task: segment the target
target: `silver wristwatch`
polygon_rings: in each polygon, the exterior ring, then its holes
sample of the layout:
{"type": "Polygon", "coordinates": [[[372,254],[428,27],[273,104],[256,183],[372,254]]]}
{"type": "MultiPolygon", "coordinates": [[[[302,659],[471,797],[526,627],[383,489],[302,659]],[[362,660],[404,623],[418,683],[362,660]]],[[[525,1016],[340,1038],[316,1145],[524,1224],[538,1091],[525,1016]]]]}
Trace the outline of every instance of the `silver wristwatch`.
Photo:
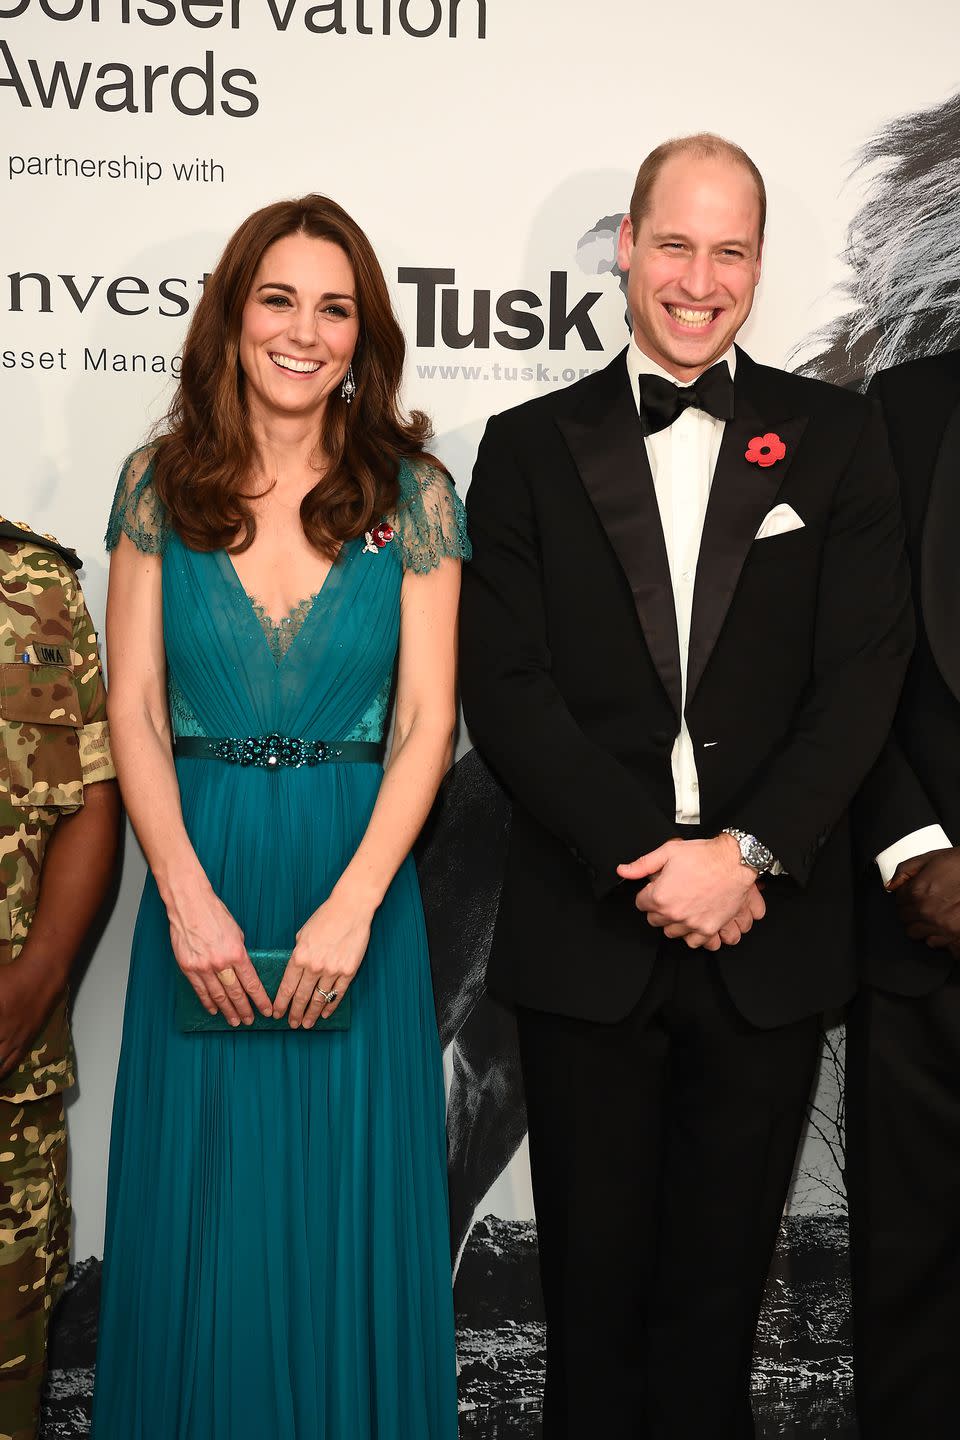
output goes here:
{"type": "Polygon", "coordinates": [[[754,836],[742,830],[732,827],[724,827],[720,833],[732,836],[740,848],[741,864],[754,868],[759,874],[774,873],[779,869],[772,851],[754,836]]]}

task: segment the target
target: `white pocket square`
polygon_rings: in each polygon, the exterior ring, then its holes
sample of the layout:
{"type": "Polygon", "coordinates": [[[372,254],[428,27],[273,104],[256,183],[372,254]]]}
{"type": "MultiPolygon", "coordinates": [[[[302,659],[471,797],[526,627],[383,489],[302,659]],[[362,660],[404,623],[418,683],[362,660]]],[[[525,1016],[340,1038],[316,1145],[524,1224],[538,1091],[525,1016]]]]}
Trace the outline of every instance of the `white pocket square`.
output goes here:
{"type": "Polygon", "coordinates": [[[804,527],[803,521],[789,504],[778,504],[765,517],[754,539],[759,540],[784,534],[804,527]]]}

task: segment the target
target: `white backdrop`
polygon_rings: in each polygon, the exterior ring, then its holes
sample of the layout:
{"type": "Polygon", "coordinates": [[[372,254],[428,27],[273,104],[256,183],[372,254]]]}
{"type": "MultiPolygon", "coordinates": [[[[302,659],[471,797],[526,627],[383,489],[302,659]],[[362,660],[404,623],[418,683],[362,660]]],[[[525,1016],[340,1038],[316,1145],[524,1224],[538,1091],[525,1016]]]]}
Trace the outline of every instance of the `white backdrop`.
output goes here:
{"type": "MultiPolygon", "coordinates": [[[[784,364],[794,346],[840,310],[843,233],[862,196],[850,164],[858,148],[888,119],[947,100],[958,84],[956,0],[788,5],[726,12],[705,0],[688,0],[682,8],[583,0],[258,0],[0,0],[0,390],[7,456],[0,474],[0,513],[59,535],[83,554],[85,592],[98,625],[104,609],[106,562],[101,540],[119,463],[164,409],[187,314],[226,237],[248,212],[272,200],[316,189],[334,195],[367,229],[383,263],[410,346],[406,399],[433,413],[440,452],[464,490],[486,416],[603,363],[624,343],[623,301],[604,234],[587,233],[626,207],[636,167],[648,148],[670,135],[709,127],[744,144],[767,177],[770,207],[764,274],[744,343],[762,362],[784,364]],[[460,346],[473,328],[475,292],[489,292],[494,334],[460,346]],[[415,284],[408,271],[446,272],[415,284]]],[[[76,1000],[80,1088],[71,1110],[77,1254],[100,1253],[108,1128],[130,935],[143,872],[135,844],[128,843],[119,902],[76,1000]]],[[[486,1206],[507,1217],[532,1214],[522,1151],[486,1206]]]]}

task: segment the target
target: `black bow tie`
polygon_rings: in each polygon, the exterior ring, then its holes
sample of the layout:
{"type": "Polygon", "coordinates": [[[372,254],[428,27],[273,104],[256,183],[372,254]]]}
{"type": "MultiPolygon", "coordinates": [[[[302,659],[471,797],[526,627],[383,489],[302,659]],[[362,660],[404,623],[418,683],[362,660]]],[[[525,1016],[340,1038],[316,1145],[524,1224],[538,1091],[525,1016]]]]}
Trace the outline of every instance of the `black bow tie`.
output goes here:
{"type": "Polygon", "coordinates": [[[642,373],[638,379],[641,427],[644,436],[654,434],[670,426],[690,406],[696,406],[719,420],[731,420],[734,414],[734,387],[727,363],[720,361],[700,375],[691,386],[683,388],[659,376],[642,373]]]}

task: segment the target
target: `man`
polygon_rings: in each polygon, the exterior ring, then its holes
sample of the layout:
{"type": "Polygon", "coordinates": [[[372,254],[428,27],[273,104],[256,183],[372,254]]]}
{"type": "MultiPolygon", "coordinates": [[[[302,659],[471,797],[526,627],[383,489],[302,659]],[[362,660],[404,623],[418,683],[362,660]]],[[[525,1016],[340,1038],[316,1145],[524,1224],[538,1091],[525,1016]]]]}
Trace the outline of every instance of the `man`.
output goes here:
{"type": "Polygon", "coordinates": [[[847,1051],[847,1140],[854,1283],[856,1389],[863,1440],[953,1440],[960,1401],[956,1353],[960,1334],[960,949],[960,849],[947,837],[960,838],[960,351],[899,366],[877,376],[871,387],[882,403],[902,490],[918,637],[890,739],[855,807],[857,837],[868,866],[861,893],[863,988],[849,1011],[847,1051]]]}
{"type": "Polygon", "coordinates": [[[595,377],[490,420],[468,498],[475,561],[463,577],[462,676],[466,716],[476,742],[515,800],[511,843],[490,964],[491,988],[517,1005],[547,1324],[546,1437],[750,1437],[749,1375],[755,1326],[818,1052],[818,1012],[848,998],[854,986],[848,804],[888,733],[912,637],[896,482],[876,408],[862,397],[757,365],[732,342],[749,314],[759,277],[766,202],[760,173],[741,149],[710,135],[661,145],[643,163],[618,243],[634,327],[629,349],[595,377]]]}
{"type": "Polygon", "coordinates": [[[72,551],[19,525],[0,519],[0,1440],[33,1440],[37,1432],[49,1317],[67,1274],[70,1216],[63,1092],[75,1082],[66,1006],[70,966],[104,898],[112,873],[118,838],[119,804],[108,740],[104,692],[94,630],[74,573],[80,562],[72,551]]]}

